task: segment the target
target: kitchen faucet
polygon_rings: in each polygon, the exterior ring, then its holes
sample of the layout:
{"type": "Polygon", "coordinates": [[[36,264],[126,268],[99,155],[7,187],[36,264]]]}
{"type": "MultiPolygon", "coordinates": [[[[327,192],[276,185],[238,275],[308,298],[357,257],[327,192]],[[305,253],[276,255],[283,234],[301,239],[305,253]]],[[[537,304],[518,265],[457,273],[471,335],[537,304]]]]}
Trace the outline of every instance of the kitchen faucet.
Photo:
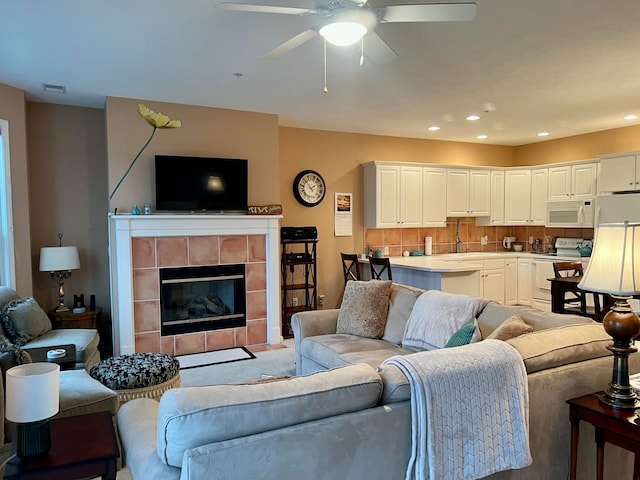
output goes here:
{"type": "Polygon", "coordinates": [[[458,217],[456,225],[456,237],[455,241],[456,245],[456,253],[460,253],[460,245],[462,242],[460,238],[459,233],[460,220],[458,217]]]}

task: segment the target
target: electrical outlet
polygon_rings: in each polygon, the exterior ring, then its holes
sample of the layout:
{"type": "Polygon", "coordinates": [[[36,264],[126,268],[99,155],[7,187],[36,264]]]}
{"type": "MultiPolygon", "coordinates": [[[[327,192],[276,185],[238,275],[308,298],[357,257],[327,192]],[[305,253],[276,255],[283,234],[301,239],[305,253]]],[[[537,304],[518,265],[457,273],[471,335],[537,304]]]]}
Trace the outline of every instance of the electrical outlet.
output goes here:
{"type": "Polygon", "coordinates": [[[318,304],[320,308],[323,308],[325,304],[325,296],[324,294],[320,294],[318,297],[318,304]]]}
{"type": "Polygon", "coordinates": [[[389,248],[390,247],[387,246],[383,247],[383,254],[384,256],[388,256],[389,254],[389,248]]]}
{"type": "Polygon", "coordinates": [[[488,235],[483,235],[481,238],[481,245],[488,245],[488,235]]]}
{"type": "Polygon", "coordinates": [[[298,305],[298,299],[297,297],[293,297],[292,300],[292,305],[293,307],[297,307],[298,305]]]}

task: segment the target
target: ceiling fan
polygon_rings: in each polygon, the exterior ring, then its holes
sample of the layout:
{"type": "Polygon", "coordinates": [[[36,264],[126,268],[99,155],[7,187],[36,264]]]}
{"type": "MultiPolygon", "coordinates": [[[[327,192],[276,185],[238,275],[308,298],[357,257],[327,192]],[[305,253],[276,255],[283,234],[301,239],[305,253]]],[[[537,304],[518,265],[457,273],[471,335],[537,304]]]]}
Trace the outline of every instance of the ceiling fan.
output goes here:
{"type": "Polygon", "coordinates": [[[275,58],[296,48],[320,34],[327,41],[339,46],[351,45],[359,41],[366,35],[367,45],[367,55],[375,62],[381,64],[394,59],[397,55],[393,50],[374,30],[379,23],[426,22],[471,21],[475,16],[478,7],[475,2],[457,3],[443,3],[404,5],[391,5],[376,7],[369,6],[366,0],[315,0],[315,8],[309,9],[305,8],[225,2],[217,5],[220,9],[244,12],[280,14],[318,17],[318,23],[281,44],[266,54],[263,58],[275,58]]]}

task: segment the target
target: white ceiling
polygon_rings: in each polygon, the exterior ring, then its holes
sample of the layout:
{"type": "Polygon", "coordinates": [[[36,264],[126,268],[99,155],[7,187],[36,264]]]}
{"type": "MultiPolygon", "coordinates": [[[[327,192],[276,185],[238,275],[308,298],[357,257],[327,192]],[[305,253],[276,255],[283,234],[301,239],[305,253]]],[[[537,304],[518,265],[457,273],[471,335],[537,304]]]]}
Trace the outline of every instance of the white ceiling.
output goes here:
{"type": "MultiPolygon", "coordinates": [[[[102,108],[107,96],[145,99],[153,109],[153,100],[278,114],[280,125],[327,130],[508,145],[519,145],[542,141],[536,133],[549,130],[549,139],[637,124],[622,119],[628,113],[640,114],[640,0],[477,0],[477,16],[472,22],[380,24],[375,31],[399,54],[396,59],[381,66],[366,59],[359,67],[359,47],[328,47],[328,93],[323,93],[323,45],[319,36],[280,58],[265,60],[262,55],[315,23],[313,17],[305,17],[225,11],[215,7],[222,0],[0,0],[0,82],[26,91],[28,100],[102,108]],[[67,94],[43,92],[43,83],[67,86],[67,94]],[[471,113],[481,114],[481,120],[471,123],[464,118],[471,113]],[[437,133],[426,132],[426,127],[435,123],[443,128],[437,133]],[[482,133],[489,135],[487,140],[475,139],[482,133]],[[490,103],[496,110],[484,113],[490,103]]],[[[313,0],[241,0],[246,3],[313,7],[313,0]]],[[[370,0],[371,5],[429,3],[412,0],[370,0]]]]}

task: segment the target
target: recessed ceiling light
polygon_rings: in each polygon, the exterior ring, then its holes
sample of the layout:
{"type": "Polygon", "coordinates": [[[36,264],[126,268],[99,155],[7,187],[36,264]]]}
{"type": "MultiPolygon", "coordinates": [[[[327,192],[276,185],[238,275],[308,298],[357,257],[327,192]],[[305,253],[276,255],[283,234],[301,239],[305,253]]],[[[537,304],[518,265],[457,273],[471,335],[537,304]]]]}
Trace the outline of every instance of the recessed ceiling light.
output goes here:
{"type": "Polygon", "coordinates": [[[428,130],[433,132],[441,130],[439,126],[431,126],[427,128],[429,129],[428,130]]]}
{"type": "Polygon", "coordinates": [[[484,134],[482,134],[477,136],[477,139],[487,139],[489,138],[488,135],[484,134]]]}
{"type": "Polygon", "coordinates": [[[480,119],[480,116],[478,115],[470,115],[465,118],[470,121],[475,121],[480,119]]]}
{"type": "Polygon", "coordinates": [[[638,116],[634,114],[630,114],[623,117],[626,120],[635,120],[639,117],[638,116]]]}
{"type": "Polygon", "coordinates": [[[551,134],[548,132],[541,132],[537,134],[537,136],[542,137],[548,136],[551,134]]]}

